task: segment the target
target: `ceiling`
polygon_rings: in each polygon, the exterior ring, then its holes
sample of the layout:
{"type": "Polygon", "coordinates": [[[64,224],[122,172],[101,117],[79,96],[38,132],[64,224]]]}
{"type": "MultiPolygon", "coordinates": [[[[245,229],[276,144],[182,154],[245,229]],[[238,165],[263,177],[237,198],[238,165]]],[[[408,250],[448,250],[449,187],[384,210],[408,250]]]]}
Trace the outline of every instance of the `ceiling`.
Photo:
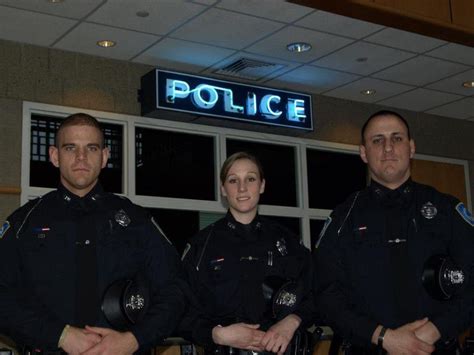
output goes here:
{"type": "Polygon", "coordinates": [[[163,68],[268,86],[387,106],[459,119],[474,121],[474,88],[463,88],[463,82],[474,81],[474,48],[342,16],[278,0],[65,0],[60,3],[52,3],[48,0],[0,0],[0,38],[30,44],[151,65],[163,68]],[[311,44],[312,50],[302,53],[292,53],[287,50],[287,45],[294,42],[305,42],[311,44]],[[115,46],[107,48],[98,47],[95,42],[108,38],[117,42],[115,46]],[[238,72],[222,70],[242,58],[238,72]],[[376,90],[374,95],[362,95],[363,90],[376,90]]]}

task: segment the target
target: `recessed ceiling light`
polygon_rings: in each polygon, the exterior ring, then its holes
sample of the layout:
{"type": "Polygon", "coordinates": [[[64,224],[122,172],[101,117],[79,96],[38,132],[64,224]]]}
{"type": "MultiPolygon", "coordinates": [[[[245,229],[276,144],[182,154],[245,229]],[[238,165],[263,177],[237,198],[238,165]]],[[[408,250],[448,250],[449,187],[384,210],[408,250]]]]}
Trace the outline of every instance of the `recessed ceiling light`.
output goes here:
{"type": "Polygon", "coordinates": [[[65,1],[66,0],[48,0],[46,1],[53,4],[60,3],[61,3],[65,1]]]}
{"type": "Polygon", "coordinates": [[[466,88],[474,88],[474,81],[467,81],[463,82],[462,86],[466,88]]]}
{"type": "Polygon", "coordinates": [[[101,41],[97,41],[97,45],[104,48],[112,47],[116,45],[116,42],[111,40],[99,40],[101,41]]]}
{"type": "Polygon", "coordinates": [[[301,42],[294,42],[296,43],[291,43],[287,45],[287,50],[291,52],[293,52],[300,53],[309,51],[312,47],[309,43],[301,42]]]}
{"type": "Polygon", "coordinates": [[[371,89],[368,89],[360,91],[361,94],[366,95],[374,95],[376,92],[376,90],[371,89]]]}
{"type": "Polygon", "coordinates": [[[138,17],[147,17],[149,16],[149,12],[145,11],[137,11],[136,14],[138,17]]]}

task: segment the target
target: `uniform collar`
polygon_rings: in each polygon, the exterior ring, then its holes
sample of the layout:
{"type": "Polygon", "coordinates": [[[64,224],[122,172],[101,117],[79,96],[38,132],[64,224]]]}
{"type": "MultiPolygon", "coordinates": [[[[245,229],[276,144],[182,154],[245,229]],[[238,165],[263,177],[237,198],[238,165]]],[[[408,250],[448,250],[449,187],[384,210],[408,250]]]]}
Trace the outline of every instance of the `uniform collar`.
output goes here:
{"type": "Polygon", "coordinates": [[[261,228],[261,219],[257,212],[257,214],[253,220],[248,224],[243,224],[237,221],[229,210],[228,211],[225,217],[226,225],[227,228],[238,231],[245,231],[250,232],[258,230],[261,228]]]}
{"type": "Polygon", "coordinates": [[[82,197],[80,197],[68,190],[64,185],[60,184],[58,188],[58,191],[62,200],[63,200],[66,205],[86,207],[96,205],[98,201],[103,197],[104,192],[103,188],[98,181],[93,188],[89,193],[82,197]]]}
{"type": "Polygon", "coordinates": [[[391,204],[402,204],[410,200],[413,193],[413,181],[409,177],[404,183],[397,188],[393,190],[373,180],[372,180],[370,184],[369,189],[372,195],[383,202],[391,204]]]}

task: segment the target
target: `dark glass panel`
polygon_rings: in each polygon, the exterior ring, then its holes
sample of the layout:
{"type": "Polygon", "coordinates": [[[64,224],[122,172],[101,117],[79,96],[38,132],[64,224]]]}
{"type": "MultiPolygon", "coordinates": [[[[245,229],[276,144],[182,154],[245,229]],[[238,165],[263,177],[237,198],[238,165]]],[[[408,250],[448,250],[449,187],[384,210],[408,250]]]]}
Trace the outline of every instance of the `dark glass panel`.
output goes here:
{"type": "Polygon", "coordinates": [[[365,188],[366,184],[366,166],[362,161],[358,155],[352,154],[333,152],[311,149],[307,149],[308,192],[309,196],[309,207],[321,209],[334,209],[337,205],[341,203],[353,192],[365,188]]]}
{"type": "Polygon", "coordinates": [[[214,138],[206,136],[137,127],[135,131],[136,139],[136,194],[141,195],[207,200],[216,200],[215,192],[214,153],[214,138]]]}

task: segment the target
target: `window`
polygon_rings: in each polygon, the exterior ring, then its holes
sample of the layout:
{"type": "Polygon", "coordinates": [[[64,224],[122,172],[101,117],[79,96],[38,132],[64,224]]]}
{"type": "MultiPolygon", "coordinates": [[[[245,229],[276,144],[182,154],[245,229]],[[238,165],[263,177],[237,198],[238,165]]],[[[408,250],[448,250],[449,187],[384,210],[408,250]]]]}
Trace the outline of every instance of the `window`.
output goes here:
{"type": "Polygon", "coordinates": [[[209,136],[137,127],[135,131],[136,143],[136,195],[143,195],[204,200],[216,200],[215,179],[214,138],[209,136]]]}
{"type": "Polygon", "coordinates": [[[308,195],[310,208],[327,209],[333,209],[339,204],[345,201],[348,196],[355,191],[364,189],[366,185],[366,167],[360,158],[359,155],[312,149],[307,149],[306,153],[307,157],[308,195]]]}

